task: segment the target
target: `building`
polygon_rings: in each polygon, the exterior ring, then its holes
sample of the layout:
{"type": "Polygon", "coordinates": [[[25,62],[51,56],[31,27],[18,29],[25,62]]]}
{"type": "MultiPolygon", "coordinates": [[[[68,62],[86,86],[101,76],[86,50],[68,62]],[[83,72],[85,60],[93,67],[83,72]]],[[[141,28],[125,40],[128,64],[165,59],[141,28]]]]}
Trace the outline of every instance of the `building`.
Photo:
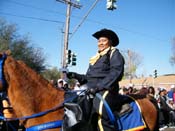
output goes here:
{"type": "Polygon", "coordinates": [[[139,89],[145,86],[147,87],[148,86],[152,86],[156,88],[154,89],[157,89],[161,87],[163,87],[167,89],[168,90],[170,89],[171,85],[175,85],[175,74],[168,74],[164,75],[155,77],[157,78],[149,77],[135,78],[131,80],[127,79],[123,80],[119,82],[120,86],[120,87],[124,87],[124,86],[126,87],[130,85],[131,84],[135,87],[133,88],[139,89]]]}

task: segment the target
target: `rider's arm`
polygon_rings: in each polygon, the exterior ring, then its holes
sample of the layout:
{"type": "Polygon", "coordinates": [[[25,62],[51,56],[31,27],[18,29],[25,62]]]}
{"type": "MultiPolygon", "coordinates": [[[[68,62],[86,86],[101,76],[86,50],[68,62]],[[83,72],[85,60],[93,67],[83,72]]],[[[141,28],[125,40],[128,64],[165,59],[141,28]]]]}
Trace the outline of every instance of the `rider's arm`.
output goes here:
{"type": "Polygon", "coordinates": [[[74,78],[72,79],[77,79],[81,86],[82,85],[87,83],[87,79],[85,75],[76,73],[74,72],[68,72],[67,75],[68,78],[70,79],[74,78]]]}

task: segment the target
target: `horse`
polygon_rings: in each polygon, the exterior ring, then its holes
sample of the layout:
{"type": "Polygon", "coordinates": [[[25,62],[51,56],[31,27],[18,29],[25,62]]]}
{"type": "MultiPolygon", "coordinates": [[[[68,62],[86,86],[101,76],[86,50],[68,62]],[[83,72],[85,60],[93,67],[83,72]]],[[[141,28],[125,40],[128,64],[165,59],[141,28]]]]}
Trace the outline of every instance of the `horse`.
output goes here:
{"type": "Polygon", "coordinates": [[[153,102],[148,98],[146,94],[143,95],[138,93],[139,94],[130,94],[127,96],[133,97],[137,102],[140,107],[141,112],[144,120],[147,127],[147,128],[143,130],[145,131],[159,131],[159,125],[158,118],[159,116],[158,111],[158,107],[157,103],[153,102]]]}
{"type": "MultiPolygon", "coordinates": [[[[3,72],[6,83],[6,85],[5,89],[11,105],[17,118],[28,116],[48,110],[58,106],[59,103],[63,104],[64,98],[64,91],[61,91],[56,89],[46,80],[39,74],[37,73],[25,64],[24,62],[16,60],[12,57],[11,56],[7,56],[4,62],[3,67],[3,72]]],[[[152,131],[156,131],[157,117],[157,111],[154,105],[146,98],[140,98],[133,95],[132,97],[137,100],[137,101],[140,106],[142,115],[145,122],[147,126],[146,130],[152,131]]],[[[44,123],[55,121],[63,119],[64,111],[62,107],[62,106],[59,108],[57,108],[53,111],[40,116],[20,120],[20,123],[24,125],[27,128],[44,123]]],[[[53,129],[48,130],[50,131],[55,131],[59,129],[60,128],[57,128],[53,129]]],[[[4,86],[0,85],[0,90],[4,90],[4,86]]],[[[1,53],[0,58],[3,57],[1,53]]]]}
{"type": "MultiPolygon", "coordinates": [[[[8,98],[12,107],[17,118],[20,118],[26,116],[30,116],[34,114],[46,111],[55,107],[62,103],[64,100],[64,92],[55,88],[50,82],[45,79],[39,74],[27,66],[24,62],[15,60],[15,59],[8,55],[4,62],[3,67],[3,73],[6,83],[5,91],[6,90],[8,98]]],[[[24,125],[25,127],[26,128],[44,123],[60,120],[62,120],[62,119],[64,112],[63,108],[59,108],[61,109],[56,109],[53,111],[37,117],[29,119],[20,120],[20,124],[24,125]]],[[[56,131],[59,129],[57,128],[50,130],[52,131],[56,131]]],[[[0,90],[4,90],[2,86],[1,84],[0,88],[0,90]]],[[[1,58],[3,56],[1,55],[0,55],[1,58]]]]}

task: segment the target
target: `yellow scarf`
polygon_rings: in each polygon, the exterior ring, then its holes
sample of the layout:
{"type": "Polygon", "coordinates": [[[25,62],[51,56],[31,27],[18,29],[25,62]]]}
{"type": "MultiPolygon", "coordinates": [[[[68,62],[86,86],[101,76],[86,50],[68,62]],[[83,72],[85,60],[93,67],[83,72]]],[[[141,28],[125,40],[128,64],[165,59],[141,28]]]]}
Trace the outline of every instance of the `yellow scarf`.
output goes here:
{"type": "Polygon", "coordinates": [[[100,57],[106,54],[107,54],[107,53],[110,49],[111,51],[115,50],[115,47],[108,47],[108,48],[101,52],[96,52],[98,53],[94,56],[90,58],[89,63],[92,65],[94,65],[100,57]]]}

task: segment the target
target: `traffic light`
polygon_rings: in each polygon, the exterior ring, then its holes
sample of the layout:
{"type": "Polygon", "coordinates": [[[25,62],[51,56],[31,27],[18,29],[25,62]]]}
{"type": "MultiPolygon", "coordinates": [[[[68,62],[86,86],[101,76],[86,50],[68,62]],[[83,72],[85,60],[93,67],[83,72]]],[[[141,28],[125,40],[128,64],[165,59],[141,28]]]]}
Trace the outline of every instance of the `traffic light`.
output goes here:
{"type": "Polygon", "coordinates": [[[154,73],[154,78],[157,78],[157,70],[155,68],[154,73]]]}
{"type": "Polygon", "coordinates": [[[76,62],[77,58],[75,57],[77,57],[75,53],[72,53],[72,57],[71,55],[72,59],[71,57],[72,61],[72,66],[76,66],[76,62]]]}
{"type": "Polygon", "coordinates": [[[71,62],[71,50],[66,50],[66,64],[70,64],[71,62]]]}
{"type": "Polygon", "coordinates": [[[117,0],[107,0],[106,8],[109,10],[112,10],[117,8],[116,1],[117,0]]]}

